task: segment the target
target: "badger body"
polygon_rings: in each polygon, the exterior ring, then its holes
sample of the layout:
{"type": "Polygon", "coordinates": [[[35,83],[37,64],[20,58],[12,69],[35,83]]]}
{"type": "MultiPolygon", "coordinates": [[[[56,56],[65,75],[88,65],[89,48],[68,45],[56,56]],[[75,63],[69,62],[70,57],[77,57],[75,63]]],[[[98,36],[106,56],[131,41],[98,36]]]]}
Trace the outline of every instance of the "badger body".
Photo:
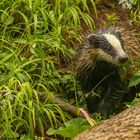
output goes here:
{"type": "Polygon", "coordinates": [[[119,107],[126,96],[128,94],[129,90],[126,85],[125,85],[121,79],[119,72],[119,70],[122,66],[128,59],[122,38],[121,39],[121,34],[117,27],[111,27],[98,31],[94,33],[96,34],[91,34],[87,37],[88,43],[89,44],[80,49],[79,53],[76,58],[76,75],[79,82],[83,91],[87,93],[91,92],[95,94],[90,95],[87,99],[87,107],[90,112],[96,112],[101,113],[101,114],[104,118],[108,118],[110,114],[114,113],[117,107],[118,108],[119,107]]]}

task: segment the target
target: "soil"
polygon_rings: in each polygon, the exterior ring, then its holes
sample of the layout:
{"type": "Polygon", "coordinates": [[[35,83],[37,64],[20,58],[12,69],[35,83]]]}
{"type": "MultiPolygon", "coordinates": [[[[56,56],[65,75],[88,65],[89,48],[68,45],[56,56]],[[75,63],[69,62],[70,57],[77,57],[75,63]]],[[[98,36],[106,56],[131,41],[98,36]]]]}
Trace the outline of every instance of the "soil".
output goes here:
{"type": "Polygon", "coordinates": [[[130,10],[126,9],[123,9],[118,3],[118,1],[111,2],[113,1],[111,0],[103,0],[96,4],[96,6],[98,14],[98,18],[96,18],[95,14],[92,7],[90,7],[90,9],[91,15],[95,22],[96,28],[101,27],[112,25],[113,25],[126,28],[126,29],[130,28],[131,29],[133,28],[131,23],[130,20],[130,10]],[[107,18],[107,15],[110,15],[111,16],[114,12],[115,16],[113,17],[117,17],[116,20],[112,18],[112,20],[107,18]]]}

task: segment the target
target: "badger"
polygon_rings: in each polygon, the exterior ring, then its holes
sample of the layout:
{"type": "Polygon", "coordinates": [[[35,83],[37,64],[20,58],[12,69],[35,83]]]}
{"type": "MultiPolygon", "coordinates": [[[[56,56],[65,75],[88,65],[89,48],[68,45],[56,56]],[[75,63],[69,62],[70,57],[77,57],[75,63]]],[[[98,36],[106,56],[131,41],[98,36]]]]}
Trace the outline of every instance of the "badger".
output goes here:
{"type": "MultiPolygon", "coordinates": [[[[88,35],[87,39],[88,43],[87,45],[82,47],[78,52],[77,56],[76,57],[76,75],[77,79],[79,82],[84,93],[92,93],[87,98],[87,107],[90,113],[95,112],[99,113],[105,118],[107,118],[116,111],[116,109],[120,107],[129,93],[130,91],[128,87],[122,80],[119,72],[120,70],[127,61],[128,57],[125,46],[124,47],[124,42],[122,39],[121,32],[118,28],[113,26],[114,27],[110,27],[98,30],[93,34],[88,35]]],[[[128,99],[130,100],[134,99],[134,95],[131,99],[127,98],[128,99]]]]}

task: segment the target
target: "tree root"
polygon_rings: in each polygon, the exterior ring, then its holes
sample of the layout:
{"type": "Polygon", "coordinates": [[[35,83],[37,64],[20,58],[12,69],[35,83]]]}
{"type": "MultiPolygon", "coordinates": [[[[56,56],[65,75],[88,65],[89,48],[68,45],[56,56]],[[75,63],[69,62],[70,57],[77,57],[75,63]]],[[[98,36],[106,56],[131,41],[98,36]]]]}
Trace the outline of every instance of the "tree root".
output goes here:
{"type": "Polygon", "coordinates": [[[117,115],[107,120],[102,121],[101,123],[84,132],[83,132],[74,138],[73,140],[140,140],[140,104],[136,106],[134,106],[129,108],[117,115]]]}

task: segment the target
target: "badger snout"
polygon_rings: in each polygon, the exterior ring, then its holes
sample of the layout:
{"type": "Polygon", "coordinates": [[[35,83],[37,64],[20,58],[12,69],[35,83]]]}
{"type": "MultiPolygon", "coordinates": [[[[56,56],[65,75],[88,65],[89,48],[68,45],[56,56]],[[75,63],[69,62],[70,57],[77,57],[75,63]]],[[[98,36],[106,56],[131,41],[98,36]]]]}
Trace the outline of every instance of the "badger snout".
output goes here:
{"type": "Polygon", "coordinates": [[[124,56],[119,56],[118,58],[118,62],[122,64],[127,62],[128,58],[128,56],[126,55],[122,55],[124,56]]]}

